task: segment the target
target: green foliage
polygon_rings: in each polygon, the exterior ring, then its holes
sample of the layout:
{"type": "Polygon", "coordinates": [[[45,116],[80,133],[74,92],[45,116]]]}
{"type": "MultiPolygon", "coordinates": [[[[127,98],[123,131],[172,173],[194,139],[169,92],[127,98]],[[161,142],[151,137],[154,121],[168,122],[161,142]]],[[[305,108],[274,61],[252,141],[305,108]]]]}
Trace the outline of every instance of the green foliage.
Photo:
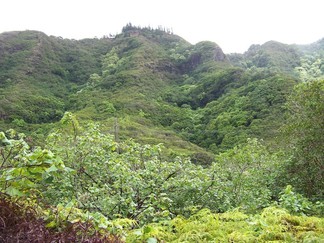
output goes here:
{"type": "Polygon", "coordinates": [[[324,170],[322,169],[324,165],[324,156],[323,152],[324,142],[322,134],[324,133],[324,81],[312,81],[314,82],[302,83],[296,87],[288,102],[289,118],[285,129],[288,140],[289,149],[291,157],[287,159],[285,172],[286,174],[286,181],[294,186],[295,189],[303,194],[316,200],[323,200],[324,176],[324,170]]]}
{"type": "Polygon", "coordinates": [[[179,216],[170,221],[165,221],[160,223],[148,225],[139,230],[132,231],[127,238],[127,242],[135,242],[152,240],[170,242],[266,242],[270,241],[287,242],[320,242],[324,239],[323,224],[323,219],[313,217],[293,216],[288,213],[284,210],[278,208],[270,207],[265,209],[259,214],[249,216],[238,211],[227,212],[223,214],[216,214],[212,213],[208,210],[202,210],[188,218],[179,216]]]}
{"type": "Polygon", "coordinates": [[[132,227],[136,226],[136,222],[133,220],[125,218],[123,219],[108,220],[104,215],[99,212],[92,212],[82,210],[77,207],[77,203],[75,200],[69,202],[65,205],[60,203],[57,206],[46,209],[42,212],[44,219],[47,223],[46,227],[54,229],[60,228],[64,228],[70,224],[79,223],[89,223],[89,222],[93,225],[94,229],[100,232],[106,232],[108,231],[112,234],[123,236],[126,230],[130,230],[132,227]]]}
{"type": "Polygon", "coordinates": [[[84,40],[79,42],[52,37],[49,37],[40,32],[32,31],[25,31],[23,32],[17,32],[5,33],[1,35],[0,52],[3,54],[0,62],[0,88],[0,109],[1,119],[8,121],[16,119],[22,119],[28,123],[42,123],[56,121],[60,119],[64,112],[68,95],[73,92],[72,88],[76,84],[84,84],[88,79],[90,74],[100,71],[100,55],[109,49],[107,40],[93,40],[88,43],[84,40]],[[107,45],[101,50],[97,50],[102,48],[103,44],[107,45]]]}
{"type": "Polygon", "coordinates": [[[104,56],[102,64],[103,74],[104,77],[110,74],[114,74],[115,71],[116,73],[117,66],[118,60],[119,62],[119,58],[118,56],[115,48],[114,47],[111,51],[104,56]]]}
{"type": "Polygon", "coordinates": [[[13,125],[20,127],[24,127],[26,124],[26,122],[22,119],[14,119],[12,122],[13,125]]]}
{"type": "Polygon", "coordinates": [[[301,65],[300,67],[296,67],[296,69],[299,74],[301,80],[305,82],[314,80],[319,79],[323,79],[324,77],[324,70],[323,66],[324,62],[324,59],[322,55],[319,55],[315,56],[306,56],[302,59],[301,60],[301,65]]]}
{"type": "MultiPolygon", "coordinates": [[[[104,229],[116,234],[124,233],[123,228],[129,228],[136,223],[129,219],[110,221],[99,212],[90,213],[89,211],[85,211],[77,207],[80,202],[77,201],[73,198],[67,201],[69,198],[53,198],[54,190],[62,190],[62,195],[67,194],[67,190],[73,191],[78,188],[69,187],[64,183],[66,177],[76,176],[75,170],[65,166],[61,159],[48,150],[39,148],[35,148],[31,150],[27,144],[23,139],[23,135],[11,130],[5,133],[0,131],[0,165],[0,185],[1,193],[9,195],[12,198],[23,198],[24,202],[31,207],[36,208],[39,214],[47,223],[47,227],[52,228],[64,228],[71,224],[79,222],[84,223],[91,221],[96,230],[104,229]]],[[[70,113],[66,117],[74,118],[70,113]]]]}
{"type": "Polygon", "coordinates": [[[302,56],[301,60],[301,64],[297,67],[295,68],[299,75],[301,80],[304,81],[310,81],[318,79],[323,79],[324,71],[324,64],[323,66],[324,58],[324,50],[323,39],[309,45],[301,45],[297,46],[304,55],[302,56]]]}
{"type": "Polygon", "coordinates": [[[59,178],[61,173],[67,169],[61,160],[54,156],[52,152],[48,150],[39,148],[30,149],[26,142],[23,140],[24,136],[23,134],[16,134],[15,131],[11,130],[6,133],[1,132],[0,135],[1,142],[0,151],[0,184],[1,192],[13,196],[25,196],[30,197],[39,195],[39,193],[43,192],[47,187],[55,178],[59,178]]]}
{"type": "Polygon", "coordinates": [[[290,213],[295,214],[307,215],[314,214],[323,216],[324,212],[324,203],[319,201],[315,203],[310,202],[307,198],[298,193],[294,192],[292,186],[288,185],[280,194],[279,201],[279,205],[284,208],[288,210],[290,213]]]}
{"type": "MultiPolygon", "coordinates": [[[[278,129],[283,122],[283,114],[284,110],[283,106],[290,91],[295,83],[294,80],[284,76],[273,76],[267,77],[266,73],[256,74],[246,73],[241,77],[242,73],[237,70],[232,72],[227,72],[224,79],[226,83],[224,93],[219,92],[219,88],[213,93],[221,96],[216,99],[211,101],[202,109],[196,112],[200,114],[193,123],[194,125],[192,130],[193,136],[189,137],[191,141],[209,149],[216,153],[221,152],[234,147],[234,146],[245,142],[247,138],[252,137],[264,138],[271,141],[278,133],[278,129]],[[266,76],[266,78],[260,77],[259,75],[266,76]],[[245,85],[244,80],[247,82],[245,85]]],[[[212,83],[214,86],[218,82],[212,83]]]]}
{"type": "Polygon", "coordinates": [[[98,211],[111,218],[120,217],[127,217],[142,222],[157,221],[161,219],[167,219],[191,206],[204,203],[204,196],[211,194],[208,190],[214,182],[209,182],[212,176],[207,170],[192,164],[187,160],[177,158],[172,161],[163,161],[161,155],[161,146],[142,146],[132,141],[116,143],[112,136],[101,133],[97,125],[90,124],[84,129],[79,129],[71,114],[66,114],[62,120],[63,127],[60,131],[50,134],[47,146],[71,168],[77,172],[65,176],[56,187],[48,188],[47,197],[51,198],[51,202],[68,201],[75,198],[81,208],[91,211],[98,211]]]}
{"type": "MultiPolygon", "coordinates": [[[[119,235],[130,242],[138,241],[157,242],[158,240],[188,242],[242,240],[246,241],[279,240],[294,241],[311,237],[316,240],[323,238],[323,219],[292,216],[283,210],[274,208],[264,209],[262,213],[249,216],[237,210],[227,211],[232,208],[239,207],[246,211],[254,212],[270,204],[270,197],[274,196],[278,159],[256,140],[251,140],[244,146],[237,147],[217,156],[217,161],[207,168],[195,165],[186,159],[176,158],[171,161],[162,160],[162,146],[140,145],[132,141],[116,143],[112,136],[102,133],[97,125],[91,123],[85,128],[81,127],[73,113],[66,113],[61,120],[61,126],[48,137],[47,146],[52,150],[36,148],[31,150],[23,139],[12,130],[0,133],[2,165],[0,179],[2,192],[14,197],[23,197],[29,203],[35,204],[38,197],[42,199],[38,206],[41,217],[46,221],[49,228],[64,229],[70,224],[91,222],[95,230],[119,235]],[[228,212],[221,214],[214,214],[210,210],[228,212]],[[131,230],[138,225],[143,228],[131,230]]],[[[303,213],[316,207],[287,187],[279,200],[280,206],[287,208],[295,213],[303,213]]]]}
{"type": "Polygon", "coordinates": [[[236,147],[218,155],[215,160],[219,165],[223,174],[223,178],[225,187],[223,189],[228,196],[230,205],[233,207],[240,207],[246,211],[250,212],[254,212],[269,205],[271,197],[275,196],[275,184],[278,171],[279,161],[276,155],[274,155],[268,152],[265,146],[255,139],[247,140],[247,145],[236,147]]]}
{"type": "Polygon", "coordinates": [[[60,230],[76,223],[82,225],[90,223],[92,232],[109,232],[121,235],[124,240],[153,242],[164,241],[187,242],[228,241],[235,242],[292,241],[320,241],[323,237],[323,219],[290,215],[287,211],[276,208],[263,208],[274,204],[287,209],[292,214],[323,215],[323,122],[323,81],[315,81],[298,85],[284,108],[285,101],[299,79],[312,80],[322,76],[321,42],[303,51],[301,47],[269,42],[261,46],[253,46],[244,55],[225,55],[217,44],[206,41],[192,45],[161,27],[157,29],[135,27],[129,24],[113,39],[64,40],[33,31],[6,33],[0,35],[0,123],[2,130],[11,126],[27,133],[27,137],[11,130],[0,133],[0,189],[2,194],[35,207],[49,228],[60,230]],[[288,124],[285,129],[288,139],[284,148],[276,139],[286,118],[288,124]]]}
{"type": "Polygon", "coordinates": [[[229,90],[229,88],[237,83],[241,77],[242,73],[242,70],[234,68],[233,69],[223,70],[220,72],[213,72],[209,74],[203,76],[196,88],[191,91],[190,96],[193,97],[197,97],[193,106],[198,106],[202,107],[211,101],[216,100],[227,91],[229,90]]]}
{"type": "Polygon", "coordinates": [[[105,242],[107,243],[112,242],[116,243],[121,242],[121,238],[111,234],[109,232],[95,228],[89,219],[85,222],[78,222],[70,223],[69,221],[65,227],[50,228],[46,227],[46,223],[40,216],[39,209],[36,205],[29,202],[17,201],[1,195],[0,200],[0,209],[1,221],[3,226],[0,235],[2,242],[105,242]]]}
{"type": "MultiPolygon", "coordinates": [[[[269,71],[274,66],[286,67],[290,70],[298,60],[294,48],[278,43],[269,43],[249,51],[245,59],[250,59],[264,52],[271,60],[265,68],[258,65],[241,65],[241,69],[232,67],[226,56],[217,44],[206,41],[193,45],[161,28],[156,30],[129,25],[124,28],[123,33],[112,39],[88,39],[79,41],[50,37],[38,32],[20,32],[3,35],[4,41],[1,45],[5,57],[1,65],[4,69],[0,92],[0,116],[5,122],[23,119],[28,125],[14,124],[24,132],[30,127],[29,123],[46,123],[59,120],[66,110],[71,110],[84,120],[104,120],[113,116],[123,117],[130,116],[132,120],[137,120],[140,110],[149,123],[154,124],[156,130],[167,133],[171,129],[180,135],[182,139],[195,143],[215,153],[224,151],[246,141],[248,137],[271,139],[282,122],[283,109],[279,106],[285,101],[286,95],[291,89],[292,80],[288,77],[274,75],[275,70],[269,71]],[[10,72],[4,66],[11,66],[10,72]],[[24,96],[20,95],[23,90],[24,96]]],[[[154,136],[149,136],[144,132],[132,138],[139,140],[154,141],[154,136]]]]}
{"type": "Polygon", "coordinates": [[[284,73],[292,76],[296,76],[295,69],[296,67],[300,66],[300,54],[297,47],[281,43],[274,41],[269,41],[261,45],[251,45],[247,52],[240,56],[236,54],[230,54],[229,59],[237,66],[249,69],[263,69],[267,70],[271,72],[280,73],[284,73]]]}

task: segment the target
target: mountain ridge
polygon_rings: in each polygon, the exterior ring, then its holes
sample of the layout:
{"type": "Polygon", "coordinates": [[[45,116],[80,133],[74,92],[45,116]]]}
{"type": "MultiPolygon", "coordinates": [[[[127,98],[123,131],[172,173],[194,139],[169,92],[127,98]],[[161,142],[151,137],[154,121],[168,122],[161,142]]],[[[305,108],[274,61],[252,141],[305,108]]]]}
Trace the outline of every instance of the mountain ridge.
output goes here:
{"type": "MultiPolygon", "coordinates": [[[[47,35],[39,31],[8,32],[0,34],[0,125],[4,128],[14,127],[35,136],[35,127],[46,130],[46,124],[59,121],[65,111],[73,111],[82,121],[97,120],[111,130],[115,119],[119,119],[122,138],[134,138],[142,142],[170,144],[170,148],[177,145],[172,140],[180,144],[176,150],[192,150],[204,154],[221,152],[244,141],[249,137],[256,137],[273,140],[283,120],[283,105],[294,85],[300,81],[311,68],[305,65],[305,58],[322,47],[322,42],[317,42],[308,51],[306,56],[302,50],[308,47],[289,45],[273,41],[266,42],[262,45],[253,45],[243,54],[225,54],[215,42],[203,41],[193,45],[168,31],[130,26],[126,26],[121,33],[112,38],[72,40],[47,35]],[[203,148],[193,147],[190,143],[195,144],[203,148]]],[[[321,66],[318,66],[317,76],[322,75],[321,66]]],[[[312,66],[318,65],[315,59],[312,66]]]]}

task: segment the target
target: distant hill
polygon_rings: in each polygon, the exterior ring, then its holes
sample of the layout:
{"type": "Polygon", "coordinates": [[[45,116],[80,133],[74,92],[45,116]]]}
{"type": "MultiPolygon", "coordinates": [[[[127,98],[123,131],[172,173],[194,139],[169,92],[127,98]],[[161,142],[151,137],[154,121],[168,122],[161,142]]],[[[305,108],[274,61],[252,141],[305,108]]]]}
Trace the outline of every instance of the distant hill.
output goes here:
{"type": "Polygon", "coordinates": [[[245,53],[241,55],[235,54],[230,56],[234,64],[245,68],[249,68],[253,67],[260,68],[266,68],[273,72],[278,72],[285,73],[291,75],[295,75],[294,69],[300,65],[300,58],[301,56],[297,47],[274,41],[269,41],[261,45],[252,45],[245,53]]]}
{"type": "MultiPolygon", "coordinates": [[[[243,54],[234,54],[226,55],[216,43],[205,41],[193,45],[176,35],[160,29],[142,28],[126,25],[121,33],[111,38],[72,40],[47,35],[37,31],[9,32],[0,34],[0,130],[13,127],[26,133],[38,141],[42,139],[41,134],[46,133],[49,123],[54,123],[60,120],[65,111],[71,111],[77,115],[81,121],[96,120],[106,127],[106,131],[112,131],[118,121],[120,139],[132,138],[145,143],[164,143],[172,154],[188,154],[198,163],[212,160],[212,153],[218,153],[245,141],[249,137],[263,138],[270,142],[277,134],[278,129],[282,123],[286,98],[296,83],[305,78],[301,76],[301,70],[310,73],[304,63],[317,53],[323,53],[323,39],[308,46],[292,46],[273,41],[269,41],[262,45],[253,45],[243,54]]],[[[318,68],[323,72],[323,65],[318,68]]]]}
{"type": "Polygon", "coordinates": [[[323,53],[324,51],[324,38],[321,39],[315,42],[308,45],[296,45],[296,47],[304,53],[310,54],[323,53]]]}

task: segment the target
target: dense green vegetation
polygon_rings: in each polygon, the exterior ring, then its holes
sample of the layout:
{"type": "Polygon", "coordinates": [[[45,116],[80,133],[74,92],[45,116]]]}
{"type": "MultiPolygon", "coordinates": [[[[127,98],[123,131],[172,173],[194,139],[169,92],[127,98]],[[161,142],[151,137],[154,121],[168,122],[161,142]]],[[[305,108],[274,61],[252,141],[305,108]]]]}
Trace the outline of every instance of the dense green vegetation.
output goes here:
{"type": "MultiPolygon", "coordinates": [[[[2,33],[0,37],[0,177],[1,205],[17,213],[10,216],[1,211],[3,222],[14,225],[9,218],[16,217],[30,226],[29,232],[44,232],[35,239],[72,239],[76,241],[181,242],[261,242],[266,241],[297,242],[319,242],[324,239],[323,203],[324,159],[324,121],[323,40],[307,46],[293,46],[271,41],[261,45],[253,45],[246,53],[225,55],[217,44],[206,41],[193,45],[167,30],[135,27],[128,23],[121,33],[111,38],[76,40],[68,40],[34,31],[2,33]]],[[[9,239],[18,239],[14,230],[1,226],[9,239]]]]}

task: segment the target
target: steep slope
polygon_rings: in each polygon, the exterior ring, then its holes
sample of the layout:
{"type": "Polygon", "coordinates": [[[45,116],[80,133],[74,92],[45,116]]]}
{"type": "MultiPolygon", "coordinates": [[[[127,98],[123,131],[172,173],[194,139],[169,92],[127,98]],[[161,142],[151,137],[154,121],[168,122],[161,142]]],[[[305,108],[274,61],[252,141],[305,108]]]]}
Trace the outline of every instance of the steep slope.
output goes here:
{"type": "Polygon", "coordinates": [[[295,70],[296,67],[300,66],[300,62],[301,54],[295,46],[289,45],[274,41],[269,41],[261,45],[253,45],[242,55],[238,54],[234,54],[228,55],[233,64],[240,66],[244,68],[265,68],[272,72],[278,72],[294,76],[296,75],[295,70]]]}
{"type": "MultiPolygon", "coordinates": [[[[183,69],[183,63],[187,63],[192,54],[190,49],[196,48],[179,37],[157,30],[132,28],[125,31],[115,38],[111,48],[102,59],[102,69],[100,73],[91,74],[91,82],[79,92],[72,96],[71,109],[75,111],[78,116],[84,118],[93,118],[98,119],[108,127],[113,128],[115,123],[115,119],[118,118],[120,138],[132,137],[143,143],[163,143],[168,147],[180,152],[194,154],[195,158],[203,156],[206,160],[206,152],[182,140],[186,137],[179,138],[172,127],[173,123],[186,123],[194,118],[192,109],[184,110],[166,98],[166,93],[181,84],[184,80],[183,69]],[[182,52],[187,49],[187,54],[182,52]]],[[[178,94],[175,89],[173,94],[178,94]]],[[[204,60],[198,64],[204,64],[204,60]]]]}
{"type": "MultiPolygon", "coordinates": [[[[192,45],[180,37],[160,29],[142,28],[126,25],[122,32],[113,38],[89,39],[76,41],[50,36],[34,31],[4,33],[0,35],[0,125],[5,128],[11,127],[32,133],[39,128],[46,128],[46,124],[60,119],[65,111],[69,110],[76,114],[82,122],[96,120],[105,126],[107,131],[115,133],[119,139],[133,138],[144,143],[164,143],[171,150],[190,155],[194,158],[202,157],[209,161],[211,157],[204,149],[217,153],[244,142],[249,137],[257,137],[271,141],[278,134],[278,130],[284,119],[284,104],[293,87],[301,78],[301,70],[309,74],[304,60],[315,49],[321,47],[321,41],[312,47],[291,46],[273,41],[260,45],[253,45],[246,53],[225,55],[222,50],[216,43],[205,41],[192,45]]],[[[41,130],[37,133],[45,133],[41,130]]]]}
{"type": "Polygon", "coordinates": [[[91,39],[78,41],[46,36],[42,33],[33,31],[5,33],[1,36],[1,85],[1,125],[2,129],[13,127],[21,131],[34,133],[36,129],[41,128],[39,132],[43,133],[42,128],[46,128],[46,123],[60,120],[65,110],[73,110],[84,123],[88,120],[98,120],[107,127],[107,131],[114,132],[115,121],[118,117],[119,135],[121,139],[132,137],[144,143],[165,143],[167,147],[179,153],[189,154],[200,153],[208,155],[204,150],[180,138],[168,128],[163,127],[164,113],[172,114],[176,108],[162,101],[161,95],[166,87],[177,82],[181,77],[180,71],[173,59],[169,57],[169,47],[179,45],[190,45],[179,37],[158,31],[135,29],[137,33],[130,35],[128,30],[113,39],[91,39]],[[45,123],[40,127],[35,124],[45,123]]]}
{"type": "MultiPolygon", "coordinates": [[[[40,32],[32,31],[26,31],[24,32],[15,32],[5,33],[0,36],[0,52],[1,56],[0,67],[1,108],[0,113],[2,120],[11,121],[15,119],[22,119],[29,123],[38,123],[55,121],[61,118],[64,112],[66,104],[65,100],[73,88],[79,84],[85,83],[91,73],[100,68],[100,58],[96,57],[96,50],[100,45],[98,40],[91,40],[92,45],[97,46],[95,50],[86,41],[78,42],[53,37],[49,37],[40,32]]],[[[100,40],[100,42],[110,42],[107,40],[100,40]]]]}

